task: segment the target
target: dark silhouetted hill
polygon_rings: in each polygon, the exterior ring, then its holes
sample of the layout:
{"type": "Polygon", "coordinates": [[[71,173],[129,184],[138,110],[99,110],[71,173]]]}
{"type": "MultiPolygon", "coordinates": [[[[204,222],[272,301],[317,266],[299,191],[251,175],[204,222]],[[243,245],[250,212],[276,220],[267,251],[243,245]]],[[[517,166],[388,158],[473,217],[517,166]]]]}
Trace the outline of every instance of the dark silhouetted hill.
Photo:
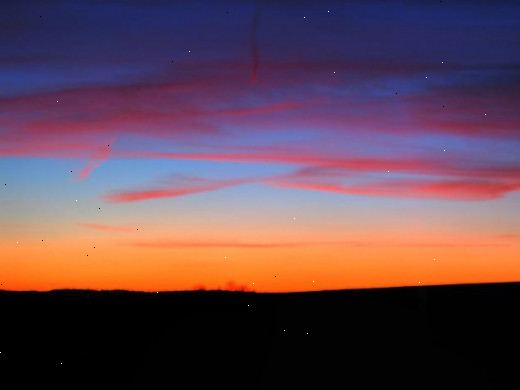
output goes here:
{"type": "Polygon", "coordinates": [[[156,293],[105,291],[0,292],[0,389],[86,388],[97,389],[295,389],[426,388],[494,389],[520,387],[520,283],[493,284],[275,294],[211,291],[156,293]]]}

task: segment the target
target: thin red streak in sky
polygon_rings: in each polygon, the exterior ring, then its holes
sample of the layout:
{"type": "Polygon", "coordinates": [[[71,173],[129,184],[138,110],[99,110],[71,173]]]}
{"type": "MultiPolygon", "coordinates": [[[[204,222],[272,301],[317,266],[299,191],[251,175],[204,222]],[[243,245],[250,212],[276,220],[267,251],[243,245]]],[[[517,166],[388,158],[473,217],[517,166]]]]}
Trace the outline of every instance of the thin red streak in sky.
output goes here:
{"type": "Polygon", "coordinates": [[[343,175],[353,172],[370,172],[383,173],[389,170],[393,172],[425,174],[467,177],[516,179],[520,179],[520,167],[514,165],[506,166],[490,163],[486,166],[482,163],[473,166],[466,161],[455,158],[442,157],[430,158],[364,157],[353,157],[347,158],[331,156],[324,156],[295,150],[277,151],[273,152],[257,153],[235,153],[231,152],[219,153],[180,153],[158,152],[122,152],[120,156],[131,158],[155,158],[181,160],[232,162],[249,163],[284,163],[310,166],[298,172],[298,176],[306,175],[308,169],[316,169],[315,176],[319,173],[319,169],[323,169],[321,173],[325,176],[330,175],[325,171],[344,170],[343,175]]]}
{"type": "Polygon", "coordinates": [[[285,179],[279,180],[270,180],[271,185],[287,188],[302,189],[353,195],[388,196],[396,197],[427,198],[440,198],[456,200],[486,200],[499,198],[512,191],[516,191],[520,189],[520,183],[514,183],[495,181],[491,181],[435,180],[409,180],[381,181],[364,184],[347,185],[340,183],[328,183],[316,181],[293,181],[285,179]]]}
{"type": "Polygon", "coordinates": [[[136,227],[126,226],[116,225],[112,225],[93,223],[79,223],[78,225],[82,227],[94,230],[110,232],[121,232],[128,233],[136,231],[136,227]]]}
{"type": "Polygon", "coordinates": [[[253,17],[251,31],[251,54],[252,64],[251,81],[256,84],[259,62],[257,37],[258,29],[258,25],[259,13],[258,6],[256,6],[253,17]]]}
{"type": "Polygon", "coordinates": [[[312,243],[298,242],[284,242],[264,243],[242,242],[225,241],[219,242],[180,241],[153,241],[149,242],[145,241],[140,241],[132,244],[133,246],[151,248],[169,249],[182,248],[238,248],[249,249],[247,248],[262,249],[292,247],[300,247],[313,245],[312,243]]]}
{"type": "Polygon", "coordinates": [[[291,242],[257,242],[221,241],[173,240],[165,239],[161,240],[135,241],[124,243],[131,246],[158,249],[181,249],[186,248],[195,249],[218,248],[255,249],[267,249],[290,248],[322,246],[371,247],[502,247],[506,245],[493,243],[457,242],[455,243],[446,241],[444,242],[437,241],[427,242],[405,242],[387,241],[383,240],[377,241],[370,240],[362,241],[329,241],[315,242],[311,241],[291,242]]]}
{"type": "Polygon", "coordinates": [[[239,185],[253,181],[253,179],[237,179],[233,180],[227,180],[215,182],[210,181],[204,182],[198,185],[177,186],[140,190],[121,191],[105,196],[105,200],[114,203],[123,203],[148,200],[166,198],[173,198],[193,194],[213,191],[224,188],[239,185]]]}

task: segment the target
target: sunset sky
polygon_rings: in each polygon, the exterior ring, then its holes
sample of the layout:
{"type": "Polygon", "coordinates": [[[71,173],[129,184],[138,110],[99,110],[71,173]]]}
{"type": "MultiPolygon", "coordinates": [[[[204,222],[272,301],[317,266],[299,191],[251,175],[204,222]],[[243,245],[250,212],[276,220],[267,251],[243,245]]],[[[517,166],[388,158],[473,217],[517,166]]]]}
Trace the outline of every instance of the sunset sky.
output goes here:
{"type": "Polygon", "coordinates": [[[11,1],[1,2],[0,23],[0,290],[45,290],[62,288],[127,289],[148,291],[223,288],[262,291],[287,291],[520,280],[520,3],[513,1],[183,1],[11,1]]]}

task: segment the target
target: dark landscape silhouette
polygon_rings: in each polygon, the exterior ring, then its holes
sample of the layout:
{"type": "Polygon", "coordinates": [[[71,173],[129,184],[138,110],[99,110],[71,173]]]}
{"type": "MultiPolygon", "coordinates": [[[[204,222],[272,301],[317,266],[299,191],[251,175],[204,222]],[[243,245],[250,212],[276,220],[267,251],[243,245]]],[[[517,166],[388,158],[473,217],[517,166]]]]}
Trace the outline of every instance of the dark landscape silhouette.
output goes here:
{"type": "Polygon", "coordinates": [[[502,388],[517,381],[518,355],[520,344],[520,283],[457,285],[271,294],[247,292],[203,291],[152,293],[116,291],[63,290],[46,292],[0,292],[0,388],[120,388],[225,388],[255,389],[342,388],[453,388],[502,388]]]}

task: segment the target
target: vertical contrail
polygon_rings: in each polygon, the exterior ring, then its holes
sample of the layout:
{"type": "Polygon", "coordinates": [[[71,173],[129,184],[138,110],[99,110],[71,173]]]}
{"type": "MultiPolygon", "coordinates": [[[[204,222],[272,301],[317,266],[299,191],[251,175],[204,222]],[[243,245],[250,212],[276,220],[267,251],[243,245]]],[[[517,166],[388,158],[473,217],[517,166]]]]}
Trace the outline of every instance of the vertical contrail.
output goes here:
{"type": "Polygon", "coordinates": [[[257,36],[258,24],[259,14],[260,14],[258,5],[255,5],[254,13],[252,23],[251,33],[250,37],[251,41],[251,50],[252,64],[251,81],[256,84],[257,79],[257,75],[259,63],[257,43],[257,36]]]}

